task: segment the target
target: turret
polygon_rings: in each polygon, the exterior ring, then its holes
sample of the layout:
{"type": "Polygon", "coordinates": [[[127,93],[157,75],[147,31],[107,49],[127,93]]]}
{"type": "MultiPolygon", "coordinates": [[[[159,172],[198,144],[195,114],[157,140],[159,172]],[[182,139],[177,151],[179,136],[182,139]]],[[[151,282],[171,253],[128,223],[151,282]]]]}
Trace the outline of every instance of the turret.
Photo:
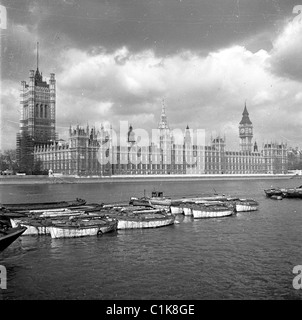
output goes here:
{"type": "Polygon", "coordinates": [[[188,144],[192,144],[192,140],[189,127],[188,124],[185,131],[184,139],[185,145],[188,144]]]}
{"type": "Polygon", "coordinates": [[[130,124],[128,132],[128,143],[134,144],[135,142],[135,135],[133,131],[133,128],[130,124]]]}

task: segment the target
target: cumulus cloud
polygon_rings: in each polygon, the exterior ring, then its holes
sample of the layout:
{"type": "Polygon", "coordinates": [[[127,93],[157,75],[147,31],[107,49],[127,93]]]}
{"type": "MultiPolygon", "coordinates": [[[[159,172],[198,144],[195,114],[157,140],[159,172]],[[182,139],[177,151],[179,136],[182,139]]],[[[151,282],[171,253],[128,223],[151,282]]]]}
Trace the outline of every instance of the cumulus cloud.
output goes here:
{"type": "Polygon", "coordinates": [[[0,150],[4,150],[14,148],[16,139],[16,135],[19,130],[19,120],[20,116],[19,103],[19,87],[18,83],[12,81],[6,80],[0,84],[1,101],[0,116],[1,122],[0,145],[0,150]]]}
{"type": "Polygon", "coordinates": [[[301,57],[302,49],[302,20],[301,15],[297,16],[286,24],[284,29],[281,33],[275,40],[273,43],[273,48],[271,52],[271,57],[270,62],[271,66],[271,70],[280,76],[289,78],[294,80],[301,81],[302,79],[302,61],[301,57]]]}
{"type": "Polygon", "coordinates": [[[64,52],[62,61],[63,71],[57,75],[59,90],[63,96],[58,100],[58,104],[64,104],[64,113],[61,118],[62,124],[64,118],[71,122],[86,116],[87,120],[98,117],[106,120],[110,118],[114,126],[118,126],[118,120],[128,120],[134,127],[155,128],[159,120],[162,98],[166,99],[168,117],[171,127],[184,129],[188,123],[191,128],[200,128],[230,136],[230,141],[234,141],[234,148],[238,143],[237,127],[240,120],[245,100],[247,100],[251,118],[258,130],[258,135],[273,136],[269,129],[276,107],[279,114],[291,95],[297,88],[292,81],[284,81],[269,72],[269,53],[263,49],[253,53],[240,45],[209,53],[205,56],[189,51],[185,51],[178,54],[162,57],[156,56],[153,51],[131,52],[125,46],[111,53],[101,50],[89,53],[78,49],[71,49],[64,52]]]}

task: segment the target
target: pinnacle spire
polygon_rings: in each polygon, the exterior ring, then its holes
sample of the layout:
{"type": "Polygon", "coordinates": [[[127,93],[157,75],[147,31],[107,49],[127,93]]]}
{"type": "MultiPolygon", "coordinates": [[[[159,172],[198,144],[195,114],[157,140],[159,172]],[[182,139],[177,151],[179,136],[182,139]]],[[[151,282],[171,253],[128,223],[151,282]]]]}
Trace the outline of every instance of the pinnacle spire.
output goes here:
{"type": "Polygon", "coordinates": [[[40,74],[39,69],[39,42],[37,42],[37,58],[36,56],[37,62],[37,69],[35,73],[35,82],[38,83],[43,81],[42,76],[42,74],[40,74]]]}
{"type": "Polygon", "coordinates": [[[39,70],[39,42],[37,42],[37,70],[39,70]]]}
{"type": "Polygon", "coordinates": [[[243,115],[247,115],[248,117],[249,114],[247,110],[246,103],[246,99],[245,101],[245,105],[243,113],[243,115]]]}
{"type": "Polygon", "coordinates": [[[160,120],[158,127],[160,129],[169,129],[169,124],[168,126],[167,117],[165,111],[165,103],[163,98],[162,103],[162,110],[160,120]]]}
{"type": "Polygon", "coordinates": [[[246,104],[246,102],[245,100],[245,105],[244,110],[242,114],[243,116],[241,121],[240,124],[252,124],[251,120],[249,119],[249,115],[246,104]]]}

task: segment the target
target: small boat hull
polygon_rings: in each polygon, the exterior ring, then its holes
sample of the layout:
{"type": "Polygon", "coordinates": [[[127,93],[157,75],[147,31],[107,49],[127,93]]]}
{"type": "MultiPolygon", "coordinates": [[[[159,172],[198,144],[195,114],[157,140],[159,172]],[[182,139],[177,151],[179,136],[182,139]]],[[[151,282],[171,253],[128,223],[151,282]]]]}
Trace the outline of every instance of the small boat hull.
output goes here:
{"type": "Polygon", "coordinates": [[[34,218],[54,218],[62,216],[68,217],[79,216],[84,214],[86,212],[83,210],[71,210],[67,208],[63,208],[65,209],[61,209],[41,210],[33,210],[29,211],[28,216],[34,218]]]}
{"type": "Polygon", "coordinates": [[[45,226],[40,227],[28,225],[24,224],[23,226],[27,227],[27,229],[23,235],[49,235],[50,233],[49,227],[43,227],[45,226]]]}
{"type": "Polygon", "coordinates": [[[139,206],[152,207],[152,206],[149,201],[150,200],[143,199],[139,199],[131,198],[130,202],[129,203],[130,205],[135,206],[139,206]]]}
{"type": "Polygon", "coordinates": [[[171,200],[167,199],[162,199],[164,200],[158,199],[150,199],[150,204],[153,205],[168,206],[172,205],[171,204],[171,200]]]}
{"type": "Polygon", "coordinates": [[[72,226],[60,224],[55,224],[52,226],[48,227],[50,234],[52,238],[72,238],[90,236],[97,236],[106,233],[115,231],[117,228],[117,221],[106,221],[108,222],[103,225],[99,224],[83,226],[72,226]]]}
{"type": "Polygon", "coordinates": [[[194,219],[203,218],[217,218],[221,217],[230,216],[234,214],[235,209],[233,203],[232,205],[222,204],[216,204],[206,203],[208,204],[204,204],[196,205],[192,207],[192,211],[194,219]]]}
{"type": "Polygon", "coordinates": [[[10,245],[17,239],[26,231],[26,227],[18,227],[14,228],[10,228],[6,231],[1,231],[0,240],[0,252],[1,252],[7,248],[10,245]]]}
{"type": "Polygon", "coordinates": [[[240,199],[237,201],[235,201],[235,208],[236,212],[242,212],[257,211],[259,206],[259,203],[256,201],[252,199],[240,199]]]}
{"type": "Polygon", "coordinates": [[[22,235],[22,236],[41,235],[49,235],[50,233],[48,226],[43,225],[43,223],[36,221],[34,221],[30,222],[31,219],[10,219],[10,220],[12,227],[16,227],[20,226],[28,228],[26,230],[22,235]]]}
{"type": "Polygon", "coordinates": [[[193,215],[194,219],[205,218],[216,218],[230,216],[233,214],[233,210],[228,209],[221,211],[205,211],[201,209],[193,209],[193,215]]]}
{"type": "Polygon", "coordinates": [[[285,198],[302,198],[302,189],[287,189],[282,192],[282,196],[285,198]]]}
{"type": "Polygon", "coordinates": [[[188,207],[183,207],[183,211],[185,216],[192,216],[193,215],[192,208],[188,207]]]}
{"type": "Polygon", "coordinates": [[[268,198],[269,196],[269,198],[276,195],[278,196],[282,196],[283,193],[281,189],[277,189],[271,188],[273,189],[268,189],[264,190],[265,193],[268,198]]]}
{"type": "Polygon", "coordinates": [[[256,205],[239,204],[236,204],[236,212],[243,212],[256,211],[258,210],[258,206],[256,205]]]}
{"type": "Polygon", "coordinates": [[[174,214],[183,214],[183,208],[179,206],[170,206],[171,213],[174,214]]]}
{"type": "Polygon", "coordinates": [[[118,220],[117,230],[126,229],[136,229],[155,228],[162,227],[174,224],[175,220],[174,216],[169,217],[152,219],[130,218],[126,218],[120,217],[122,218],[117,218],[118,220]]]}
{"type": "Polygon", "coordinates": [[[82,199],[74,199],[76,200],[66,201],[54,202],[34,203],[29,203],[9,204],[2,204],[2,208],[3,207],[7,210],[15,211],[36,210],[47,209],[64,208],[78,206],[85,205],[86,201],[82,199]]]}
{"type": "Polygon", "coordinates": [[[277,189],[271,188],[273,189],[267,189],[263,191],[266,193],[266,196],[276,200],[280,200],[281,199],[276,197],[289,198],[302,198],[302,186],[298,186],[300,187],[292,188],[287,188],[277,189]]]}
{"type": "Polygon", "coordinates": [[[132,205],[136,205],[140,206],[141,205],[158,207],[159,206],[166,207],[170,207],[172,203],[172,200],[168,198],[163,197],[163,193],[161,192],[153,191],[151,197],[147,197],[145,196],[141,198],[133,197],[130,198],[130,200],[129,204],[132,205]]]}

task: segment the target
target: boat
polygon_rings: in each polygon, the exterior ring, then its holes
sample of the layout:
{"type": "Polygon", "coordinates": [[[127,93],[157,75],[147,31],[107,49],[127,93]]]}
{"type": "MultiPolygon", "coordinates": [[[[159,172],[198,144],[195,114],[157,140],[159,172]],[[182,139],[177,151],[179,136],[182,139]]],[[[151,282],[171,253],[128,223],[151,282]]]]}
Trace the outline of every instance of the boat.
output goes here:
{"type": "MultiPolygon", "coordinates": [[[[193,206],[199,201],[196,199],[185,199],[180,205],[180,206],[182,209],[184,215],[187,216],[192,216],[193,214],[193,206]]],[[[200,201],[200,203],[204,203],[206,202],[200,201]]]]}
{"type": "Polygon", "coordinates": [[[210,204],[214,204],[221,203],[221,202],[213,201],[209,201],[199,200],[193,201],[189,200],[191,201],[185,201],[179,206],[182,208],[184,216],[193,216],[193,209],[196,205],[201,204],[199,205],[210,203],[210,204]]]}
{"type": "Polygon", "coordinates": [[[159,191],[152,191],[151,197],[150,200],[150,204],[152,205],[169,206],[171,205],[172,201],[170,198],[167,198],[163,196],[163,192],[159,191]]]}
{"type": "Polygon", "coordinates": [[[23,227],[19,226],[15,228],[12,228],[7,226],[3,227],[4,226],[0,227],[0,252],[1,252],[7,248],[10,245],[17,239],[26,231],[26,227],[23,227]]]}
{"type": "Polygon", "coordinates": [[[227,205],[234,206],[235,211],[238,212],[244,212],[257,211],[259,207],[259,203],[256,200],[252,199],[247,199],[235,197],[226,197],[216,201],[212,201],[209,203],[218,203],[216,204],[222,203],[227,205]]]}
{"type": "Polygon", "coordinates": [[[172,214],[183,214],[184,212],[184,210],[182,206],[183,202],[181,201],[172,201],[170,206],[170,210],[172,214]]]}
{"type": "Polygon", "coordinates": [[[162,227],[174,224],[175,220],[174,215],[168,213],[164,210],[160,209],[151,209],[147,208],[139,210],[135,210],[129,206],[130,207],[125,207],[119,210],[111,210],[107,212],[106,216],[114,218],[118,220],[117,230],[124,229],[134,229],[155,228],[162,227]]]}
{"type": "Polygon", "coordinates": [[[148,213],[144,214],[140,213],[139,216],[133,217],[124,215],[123,217],[120,216],[116,219],[118,219],[118,229],[136,229],[155,228],[162,227],[174,224],[175,220],[175,216],[168,216],[161,214],[155,214],[157,213],[152,214],[148,213]]]}
{"type": "Polygon", "coordinates": [[[214,203],[221,199],[226,200],[225,196],[221,197],[215,196],[205,196],[207,197],[201,196],[203,197],[188,198],[184,198],[180,199],[172,200],[170,207],[170,210],[172,214],[183,214],[186,216],[192,216],[193,214],[192,210],[192,206],[197,203],[207,203],[209,202],[214,203]]]}
{"type": "Polygon", "coordinates": [[[30,235],[49,235],[50,233],[50,232],[47,225],[43,225],[43,223],[39,223],[38,221],[25,221],[21,223],[20,224],[20,225],[26,227],[27,229],[23,234],[23,236],[30,235]]]}
{"type": "Polygon", "coordinates": [[[150,202],[148,198],[141,198],[131,197],[130,200],[129,205],[136,206],[140,206],[151,207],[151,208],[153,207],[150,202]]]}
{"type": "Polygon", "coordinates": [[[285,198],[302,198],[302,186],[296,188],[292,188],[282,189],[282,196],[285,198]]]}
{"type": "Polygon", "coordinates": [[[23,236],[32,235],[45,235],[50,234],[48,227],[52,225],[52,221],[57,220],[61,221],[62,220],[71,219],[75,217],[85,215],[84,211],[75,210],[71,210],[67,208],[62,209],[40,210],[32,210],[28,212],[26,217],[10,217],[10,223],[12,227],[16,227],[19,225],[24,226],[28,229],[23,233],[23,236]]]}
{"type": "Polygon", "coordinates": [[[233,215],[235,211],[235,209],[233,205],[212,203],[208,202],[210,203],[201,203],[192,205],[192,212],[194,219],[201,218],[215,218],[229,216],[233,215]]]}
{"type": "Polygon", "coordinates": [[[135,197],[131,197],[130,200],[129,204],[132,205],[136,205],[140,206],[144,205],[145,206],[149,206],[161,209],[169,209],[172,202],[172,200],[163,196],[163,192],[159,191],[152,191],[151,196],[152,197],[146,197],[144,194],[144,197],[139,198],[135,197]]]}
{"type": "Polygon", "coordinates": [[[257,211],[259,207],[259,203],[253,199],[237,199],[239,200],[235,200],[235,208],[236,212],[242,212],[257,211]]]}
{"type": "Polygon", "coordinates": [[[84,219],[89,218],[104,218],[105,216],[101,210],[95,211],[94,210],[90,211],[71,210],[67,208],[63,209],[43,210],[32,211],[27,217],[15,218],[10,218],[10,223],[13,227],[17,227],[19,225],[27,227],[26,233],[25,231],[23,235],[45,235],[50,234],[49,227],[53,225],[53,223],[60,222],[64,222],[68,220],[84,219]]]}
{"type": "Polygon", "coordinates": [[[264,190],[264,191],[266,194],[266,196],[274,199],[278,199],[277,198],[272,196],[276,196],[284,198],[302,198],[302,186],[298,186],[300,187],[290,188],[273,188],[264,190]]]}
{"type": "Polygon", "coordinates": [[[279,196],[283,196],[283,191],[285,191],[279,188],[271,188],[269,189],[265,189],[264,191],[267,197],[269,197],[269,198],[276,195],[279,196]]]}
{"type": "Polygon", "coordinates": [[[12,227],[16,227],[20,226],[22,227],[26,227],[26,231],[22,234],[22,236],[33,235],[46,235],[50,234],[50,233],[47,227],[51,225],[51,221],[47,219],[39,219],[27,218],[23,218],[21,219],[11,219],[11,223],[12,227]]]}
{"type": "Polygon", "coordinates": [[[184,205],[186,204],[183,204],[183,211],[185,216],[191,216],[193,215],[192,208],[192,204],[188,203],[189,204],[184,205]]]}
{"type": "Polygon", "coordinates": [[[59,215],[56,219],[47,217],[41,218],[31,218],[11,219],[11,223],[12,227],[16,227],[20,226],[25,227],[27,228],[25,232],[21,235],[23,236],[40,235],[50,235],[49,227],[52,226],[53,222],[57,221],[58,222],[64,221],[68,219],[67,217],[59,217],[59,215]]]}
{"type": "Polygon", "coordinates": [[[117,225],[118,221],[116,219],[100,218],[86,218],[84,219],[78,219],[74,221],[69,220],[60,222],[53,222],[51,226],[48,227],[50,234],[52,238],[71,238],[89,236],[95,236],[102,235],[105,233],[112,232],[117,230],[117,225]]]}
{"type": "Polygon", "coordinates": [[[140,206],[128,206],[124,207],[119,207],[121,208],[116,207],[113,209],[120,210],[122,212],[132,213],[133,212],[139,212],[148,211],[152,212],[157,211],[155,212],[159,211],[159,210],[152,207],[140,206]]]}
{"type": "Polygon", "coordinates": [[[77,198],[74,200],[68,201],[50,202],[32,203],[28,203],[8,204],[1,204],[2,209],[6,210],[15,211],[24,211],[33,210],[46,209],[63,208],[79,206],[87,204],[86,203],[86,201],[82,199],[77,198]]]}
{"type": "Polygon", "coordinates": [[[61,209],[42,210],[30,210],[27,214],[28,217],[35,218],[52,217],[56,218],[54,217],[66,216],[64,217],[81,215],[85,214],[85,211],[83,210],[77,210],[79,209],[72,210],[68,208],[59,208],[61,209]]]}
{"type": "Polygon", "coordinates": [[[236,197],[234,197],[222,195],[214,195],[212,196],[207,196],[189,197],[184,197],[181,199],[176,199],[183,202],[189,202],[193,203],[198,202],[203,202],[220,201],[227,201],[239,199],[236,197]]]}
{"type": "Polygon", "coordinates": [[[218,203],[216,204],[222,203],[227,204],[234,205],[237,212],[250,211],[254,211],[258,210],[259,204],[256,200],[252,199],[248,199],[240,198],[236,196],[229,196],[221,195],[223,196],[203,197],[199,198],[195,203],[211,203],[213,204],[218,203]]]}
{"type": "Polygon", "coordinates": [[[253,199],[245,199],[232,196],[218,195],[212,196],[204,196],[192,198],[184,198],[177,200],[172,200],[170,208],[172,214],[178,214],[182,213],[187,216],[192,216],[193,214],[192,207],[196,204],[224,204],[228,206],[234,206],[235,211],[239,212],[248,211],[254,211],[258,210],[259,203],[253,199]]]}

